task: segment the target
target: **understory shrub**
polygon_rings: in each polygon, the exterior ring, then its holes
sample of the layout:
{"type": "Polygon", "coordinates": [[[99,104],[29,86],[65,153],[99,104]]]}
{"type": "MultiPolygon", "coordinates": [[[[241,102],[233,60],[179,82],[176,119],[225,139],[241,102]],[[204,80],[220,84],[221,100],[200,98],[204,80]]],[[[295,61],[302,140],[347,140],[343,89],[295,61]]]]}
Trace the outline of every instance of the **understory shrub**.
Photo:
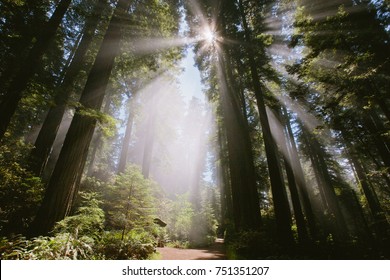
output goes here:
{"type": "Polygon", "coordinates": [[[150,234],[145,231],[137,231],[139,232],[133,230],[128,233],[122,238],[122,233],[118,231],[119,232],[107,232],[104,236],[99,244],[98,243],[97,249],[102,256],[104,256],[104,259],[121,260],[136,260],[147,259],[151,254],[155,252],[155,244],[156,240],[150,234]]]}
{"type": "Polygon", "coordinates": [[[37,210],[43,195],[44,187],[40,179],[27,170],[24,155],[29,153],[30,147],[21,141],[17,141],[11,144],[0,146],[0,234],[4,236],[16,235],[23,233],[31,222],[37,210]]]}

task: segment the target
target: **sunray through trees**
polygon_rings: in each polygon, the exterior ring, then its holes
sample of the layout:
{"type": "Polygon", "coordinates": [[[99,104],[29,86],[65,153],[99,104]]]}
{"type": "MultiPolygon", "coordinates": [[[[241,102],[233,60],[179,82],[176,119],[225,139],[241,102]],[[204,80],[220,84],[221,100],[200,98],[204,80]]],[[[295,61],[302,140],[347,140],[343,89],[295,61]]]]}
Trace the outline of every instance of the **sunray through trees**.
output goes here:
{"type": "Polygon", "coordinates": [[[0,1],[0,202],[1,258],[25,258],[144,259],[149,257],[157,245],[162,246],[169,242],[178,247],[211,245],[217,236],[224,238],[233,258],[373,259],[389,257],[390,174],[389,101],[389,9],[387,1],[327,1],[283,0],[265,1],[177,0],[59,1],[52,5],[44,1],[0,1]],[[187,57],[190,50],[195,54],[195,67],[200,71],[204,99],[182,92],[179,78],[181,61],[187,57]],[[32,23],[42,28],[32,30],[32,23]],[[18,244],[18,255],[12,245],[18,244]],[[23,235],[36,238],[27,240],[23,235]]]}

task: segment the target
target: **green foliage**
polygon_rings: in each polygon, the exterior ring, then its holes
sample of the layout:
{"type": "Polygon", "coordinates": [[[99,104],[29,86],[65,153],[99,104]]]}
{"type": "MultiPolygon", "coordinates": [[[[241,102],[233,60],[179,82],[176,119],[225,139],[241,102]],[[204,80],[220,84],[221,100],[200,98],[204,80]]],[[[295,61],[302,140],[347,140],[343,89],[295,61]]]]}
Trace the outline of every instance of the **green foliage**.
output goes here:
{"type": "Polygon", "coordinates": [[[34,260],[48,260],[91,259],[95,258],[93,249],[94,241],[93,239],[87,236],[76,237],[70,233],[60,233],[53,237],[40,237],[28,240],[21,236],[13,237],[15,238],[9,240],[3,239],[0,244],[1,259],[34,260]]]}
{"type": "Polygon", "coordinates": [[[228,256],[231,260],[232,258],[236,259],[286,259],[287,257],[286,253],[283,250],[283,248],[273,236],[263,231],[262,232],[254,231],[241,231],[243,232],[236,233],[232,239],[229,242],[227,246],[228,256]]]}
{"type": "Polygon", "coordinates": [[[104,211],[100,207],[101,202],[97,198],[97,193],[86,193],[82,192],[78,194],[81,198],[81,205],[77,209],[74,215],[66,217],[65,219],[57,223],[54,229],[54,233],[60,233],[69,232],[73,234],[76,240],[78,236],[88,236],[97,239],[100,235],[103,230],[104,218],[104,211]]]}
{"type": "Polygon", "coordinates": [[[170,217],[169,218],[167,229],[171,240],[175,240],[188,241],[190,237],[191,228],[192,220],[194,216],[194,212],[193,208],[191,204],[188,200],[188,195],[177,195],[175,201],[172,202],[169,213],[170,217]]]}
{"type": "Polygon", "coordinates": [[[113,183],[106,185],[103,191],[103,198],[105,202],[103,206],[107,219],[106,226],[111,229],[121,229],[125,231],[138,228],[147,228],[151,229],[155,226],[153,220],[156,216],[156,202],[159,192],[157,185],[152,181],[144,178],[139,168],[134,165],[129,165],[125,172],[116,176],[113,183]]]}
{"type": "Polygon", "coordinates": [[[22,236],[17,236],[11,239],[3,238],[0,242],[0,253],[2,259],[40,259],[49,260],[72,259],[146,259],[155,252],[156,239],[155,232],[147,228],[143,228],[139,227],[128,231],[124,235],[122,230],[103,231],[104,215],[104,211],[98,206],[102,203],[97,198],[96,193],[84,192],[80,194],[80,205],[75,212],[75,215],[67,217],[56,225],[53,231],[54,236],[44,237],[39,237],[29,240],[26,239],[22,236]]]}
{"type": "Polygon", "coordinates": [[[38,205],[42,198],[44,187],[40,180],[27,170],[24,157],[29,152],[30,147],[21,141],[16,142],[0,146],[0,233],[4,235],[23,233],[33,218],[37,209],[38,205]]]}
{"type": "Polygon", "coordinates": [[[113,137],[116,131],[116,123],[117,125],[116,119],[109,115],[98,110],[91,109],[87,108],[85,108],[78,103],[77,102],[77,107],[79,108],[78,112],[80,115],[88,117],[97,120],[97,122],[98,126],[103,133],[106,137],[113,137]]]}
{"type": "MultiPolygon", "coordinates": [[[[342,156],[348,158],[355,169],[364,168],[360,174],[355,174],[357,180],[366,182],[365,192],[370,196],[371,189],[379,199],[375,202],[371,199],[371,209],[386,207],[388,199],[384,186],[389,186],[388,176],[378,176],[385,166],[390,166],[387,160],[389,151],[380,147],[388,145],[388,123],[389,115],[388,108],[389,54],[389,34],[381,23],[373,4],[368,1],[352,6],[335,5],[327,13],[327,17],[317,18],[314,7],[310,5],[297,9],[294,25],[295,33],[291,41],[291,46],[301,46],[305,48],[301,58],[292,65],[287,67],[287,71],[300,79],[301,84],[297,85],[291,92],[293,98],[303,103],[316,116],[324,122],[321,128],[317,129],[313,137],[320,140],[333,188],[344,211],[344,215],[350,227],[356,227],[357,213],[361,211],[361,206],[355,203],[349,186],[341,179],[348,177],[341,171],[343,164],[342,156]],[[326,150],[336,149],[333,155],[326,150]],[[326,146],[334,146],[337,140],[339,146],[330,148],[326,146]],[[341,156],[334,155],[341,152],[341,156]]],[[[308,156],[312,156],[312,153],[303,142],[302,151],[308,156]]],[[[357,226],[357,231],[364,226],[357,226]]],[[[350,185],[355,184],[351,179],[350,185]]]]}
{"type": "Polygon", "coordinates": [[[96,199],[96,195],[92,193],[81,193],[82,200],[80,206],[77,210],[75,215],[67,217],[56,225],[53,232],[54,236],[42,236],[28,240],[21,236],[17,236],[9,240],[4,239],[0,250],[3,259],[41,259],[48,260],[71,259],[92,259],[101,258],[102,256],[96,253],[94,248],[99,241],[103,226],[104,218],[104,213],[99,207],[100,202],[96,199]]]}
{"type": "Polygon", "coordinates": [[[201,247],[210,245],[214,242],[216,237],[217,223],[214,210],[210,202],[205,200],[201,204],[200,209],[196,212],[194,205],[189,201],[188,194],[181,195],[177,195],[174,201],[168,201],[163,212],[167,219],[167,233],[170,241],[168,245],[176,248],[201,247]]]}
{"type": "Polygon", "coordinates": [[[155,240],[151,233],[146,231],[142,229],[136,230],[131,230],[123,237],[121,231],[116,231],[106,232],[103,236],[101,241],[97,247],[97,251],[98,251],[103,255],[105,259],[120,260],[127,260],[132,259],[136,260],[143,259],[147,259],[151,254],[155,252],[155,240]]]}
{"type": "Polygon", "coordinates": [[[198,247],[207,246],[213,244],[215,240],[216,236],[217,225],[217,221],[215,217],[214,211],[210,204],[206,203],[201,207],[201,211],[193,216],[191,228],[191,232],[190,237],[191,246],[198,247]]]}

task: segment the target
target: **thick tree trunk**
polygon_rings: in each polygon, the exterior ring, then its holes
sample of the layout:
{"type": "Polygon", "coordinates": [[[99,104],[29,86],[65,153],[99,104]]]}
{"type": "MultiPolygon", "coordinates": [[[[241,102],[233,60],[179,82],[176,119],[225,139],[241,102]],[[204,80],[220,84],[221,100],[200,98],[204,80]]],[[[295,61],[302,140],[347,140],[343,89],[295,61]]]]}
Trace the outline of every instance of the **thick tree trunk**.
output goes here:
{"type": "Polygon", "coordinates": [[[226,67],[225,67],[229,88],[227,92],[233,106],[233,111],[235,112],[237,124],[237,133],[241,136],[236,136],[239,140],[241,148],[242,157],[244,160],[242,166],[242,174],[246,174],[248,190],[244,193],[241,193],[243,203],[246,202],[251,209],[248,215],[255,215],[253,219],[248,219],[248,223],[252,225],[253,229],[258,229],[261,225],[261,216],[259,212],[260,208],[259,196],[256,181],[256,173],[254,163],[254,159],[253,150],[248,121],[246,101],[243,90],[240,83],[237,83],[232,72],[233,67],[232,64],[231,57],[227,57],[226,60],[226,67]]]}
{"type": "Polygon", "coordinates": [[[230,81],[226,78],[226,71],[230,71],[225,62],[225,58],[221,53],[218,60],[219,64],[218,76],[221,94],[220,99],[222,110],[224,125],[226,129],[227,145],[229,160],[230,180],[231,184],[232,196],[233,215],[235,227],[237,231],[242,230],[255,230],[259,229],[261,221],[259,200],[254,173],[253,160],[248,153],[248,144],[244,137],[249,133],[243,125],[243,120],[242,112],[230,85],[230,81]]]}
{"type": "Polygon", "coordinates": [[[31,153],[31,161],[30,168],[37,177],[42,175],[48,159],[52,150],[54,142],[72,92],[71,89],[75,79],[81,69],[85,59],[85,55],[94,37],[94,33],[98,24],[102,12],[107,4],[107,0],[99,0],[96,4],[92,12],[91,16],[87,19],[83,35],[72,60],[59,87],[54,101],[55,105],[50,108],[48,113],[42,126],[35,142],[34,148],[31,153]]]}
{"type": "Polygon", "coordinates": [[[232,202],[231,187],[229,177],[230,177],[228,163],[227,153],[228,153],[226,145],[226,137],[224,131],[224,129],[221,125],[218,129],[218,137],[219,157],[219,161],[217,165],[218,181],[218,185],[220,189],[221,209],[221,228],[220,230],[222,234],[226,229],[229,223],[233,222],[233,209],[232,202]]]}
{"type": "MultiPolygon", "coordinates": [[[[258,108],[260,121],[262,130],[265,147],[268,166],[268,171],[270,176],[272,196],[273,198],[278,235],[280,242],[288,247],[294,243],[294,240],[291,228],[291,214],[281,171],[278,165],[278,153],[277,148],[273,139],[266,110],[264,99],[264,94],[259,80],[259,76],[254,56],[252,49],[248,46],[247,51],[252,81],[258,108]]],[[[242,2],[243,1],[239,0],[239,5],[246,41],[251,42],[251,33],[246,18],[242,2]]]]}
{"type": "Polygon", "coordinates": [[[50,42],[54,37],[63,17],[71,2],[71,0],[62,0],[58,5],[49,21],[48,21],[26,59],[23,67],[21,67],[15,77],[10,84],[7,91],[1,101],[0,106],[0,141],[4,135],[23,95],[23,91],[27,88],[28,83],[35,72],[40,62],[42,56],[48,47],[50,42]]]}
{"type": "Polygon", "coordinates": [[[119,54],[120,46],[122,17],[127,11],[131,1],[129,0],[120,0],[117,5],[90,73],[80,99],[81,108],[76,111],[64,143],[58,160],[45,194],[42,204],[30,229],[30,235],[34,236],[48,233],[58,221],[62,220],[69,212],[72,205],[72,200],[77,192],[77,185],[80,173],[83,169],[86,161],[86,156],[93,134],[97,120],[82,111],[87,110],[99,110],[102,104],[115,58],[119,54]]]}

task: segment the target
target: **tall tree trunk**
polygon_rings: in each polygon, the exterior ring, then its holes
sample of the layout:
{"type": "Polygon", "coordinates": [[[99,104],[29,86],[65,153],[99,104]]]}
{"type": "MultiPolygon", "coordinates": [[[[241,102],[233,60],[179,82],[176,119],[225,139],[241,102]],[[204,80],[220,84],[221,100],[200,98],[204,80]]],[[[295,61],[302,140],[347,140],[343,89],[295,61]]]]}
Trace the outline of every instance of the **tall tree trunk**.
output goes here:
{"type": "MultiPolygon", "coordinates": [[[[289,138],[285,131],[277,131],[281,138],[279,142],[282,153],[284,163],[287,177],[290,194],[294,212],[294,216],[296,221],[299,242],[303,244],[308,242],[309,238],[306,226],[306,222],[303,213],[299,194],[296,180],[292,165],[291,149],[287,143],[288,138],[289,138]]],[[[285,126],[286,126],[280,111],[279,109],[275,114],[279,121],[281,125],[279,130],[284,130],[285,126]]]]}
{"type": "Polygon", "coordinates": [[[122,146],[118,168],[117,172],[119,173],[123,173],[125,171],[128,157],[129,148],[132,130],[133,124],[133,119],[134,113],[132,109],[132,100],[130,100],[129,103],[129,111],[126,126],[125,134],[124,138],[122,142],[122,146]]]}
{"type": "Polygon", "coordinates": [[[287,129],[288,141],[290,145],[288,145],[290,153],[291,163],[295,176],[296,181],[304,211],[305,215],[307,219],[310,232],[312,237],[316,238],[318,234],[318,231],[314,214],[310,200],[303,170],[299,159],[297,147],[287,111],[285,107],[283,107],[283,112],[285,123],[287,129]]]}
{"type": "Polygon", "coordinates": [[[246,98],[241,83],[236,83],[233,74],[232,56],[226,57],[226,69],[227,81],[229,86],[228,93],[236,115],[237,126],[237,133],[241,136],[235,136],[240,138],[241,153],[244,155],[243,157],[245,165],[240,166],[243,169],[242,174],[246,174],[248,190],[244,193],[241,193],[243,203],[250,203],[248,205],[251,209],[249,213],[254,213],[245,215],[254,215],[254,219],[248,219],[248,224],[252,224],[253,228],[256,229],[260,227],[261,223],[261,216],[259,212],[260,208],[260,204],[256,181],[256,173],[254,163],[254,156],[248,121],[248,117],[246,109],[246,98]]]}
{"type": "Polygon", "coordinates": [[[370,181],[352,145],[347,140],[345,142],[349,151],[348,154],[350,158],[357,175],[360,185],[367,200],[368,205],[373,218],[374,223],[373,227],[376,234],[381,240],[388,238],[388,234],[387,233],[389,229],[389,225],[386,219],[385,213],[380,204],[378,198],[374,189],[370,183],[370,181]]]}
{"type": "Polygon", "coordinates": [[[338,240],[346,240],[348,232],[345,221],[344,217],[340,208],[339,202],[334,189],[331,177],[329,173],[328,166],[325,159],[325,153],[322,146],[317,139],[315,135],[309,135],[309,133],[306,129],[302,127],[305,141],[308,148],[313,166],[316,176],[322,200],[324,206],[329,212],[329,225],[338,240]]]}
{"type": "Polygon", "coordinates": [[[229,169],[227,161],[228,161],[227,154],[228,153],[226,145],[226,138],[223,126],[219,125],[218,132],[219,161],[217,165],[218,179],[218,185],[220,189],[221,209],[221,234],[225,231],[229,223],[233,222],[233,209],[232,202],[231,187],[229,177],[229,169]]]}
{"type": "Polygon", "coordinates": [[[0,104],[0,141],[4,135],[23,95],[23,91],[27,88],[28,83],[35,72],[40,62],[42,56],[48,47],[50,42],[54,37],[63,17],[71,2],[71,0],[61,0],[50,19],[45,26],[36,41],[24,63],[24,67],[21,67],[15,77],[10,84],[0,104]]]}
{"type": "Polygon", "coordinates": [[[63,117],[72,92],[71,89],[75,79],[81,69],[85,59],[85,55],[94,37],[94,34],[100,19],[102,12],[107,5],[107,0],[99,0],[95,5],[93,10],[86,22],[84,33],[71,62],[59,87],[54,101],[55,105],[50,108],[48,113],[42,126],[35,142],[34,148],[31,153],[31,161],[30,168],[36,176],[41,176],[43,172],[49,157],[63,117]]]}
{"type": "MultiPolygon", "coordinates": [[[[268,171],[270,176],[272,196],[273,198],[278,235],[280,242],[288,247],[294,243],[294,240],[291,228],[291,214],[281,171],[278,165],[278,151],[272,136],[264,100],[264,94],[259,80],[260,78],[252,49],[248,46],[247,52],[253,87],[257,103],[265,147],[268,166],[268,171]]],[[[238,1],[246,42],[251,42],[251,32],[248,25],[243,5],[241,0],[238,1]]]]}
{"type": "Polygon", "coordinates": [[[131,2],[130,0],[120,0],[117,5],[90,73],[80,99],[80,103],[82,107],[77,110],[74,116],[58,160],[48,185],[46,191],[42,204],[30,229],[30,235],[46,234],[52,229],[54,225],[68,214],[72,204],[72,200],[77,190],[77,185],[79,178],[79,174],[84,168],[87,153],[97,121],[95,117],[87,115],[84,111],[99,110],[102,104],[115,58],[119,54],[120,48],[121,30],[122,18],[128,9],[131,2]]]}
{"type": "Polygon", "coordinates": [[[236,98],[233,94],[230,82],[226,77],[226,71],[230,71],[228,66],[226,66],[224,57],[221,53],[218,60],[219,66],[219,83],[221,92],[220,96],[224,125],[226,129],[227,143],[229,158],[229,163],[232,197],[234,223],[237,230],[255,230],[259,229],[261,221],[259,199],[254,173],[253,162],[253,158],[248,153],[248,142],[244,138],[248,132],[243,124],[243,120],[242,111],[236,98]]]}
{"type": "Polygon", "coordinates": [[[67,59],[63,66],[59,76],[56,80],[56,85],[57,83],[58,87],[62,85],[65,77],[66,77],[67,72],[74,58],[84,34],[83,33],[85,32],[79,33],[70,51],[67,59]]]}

